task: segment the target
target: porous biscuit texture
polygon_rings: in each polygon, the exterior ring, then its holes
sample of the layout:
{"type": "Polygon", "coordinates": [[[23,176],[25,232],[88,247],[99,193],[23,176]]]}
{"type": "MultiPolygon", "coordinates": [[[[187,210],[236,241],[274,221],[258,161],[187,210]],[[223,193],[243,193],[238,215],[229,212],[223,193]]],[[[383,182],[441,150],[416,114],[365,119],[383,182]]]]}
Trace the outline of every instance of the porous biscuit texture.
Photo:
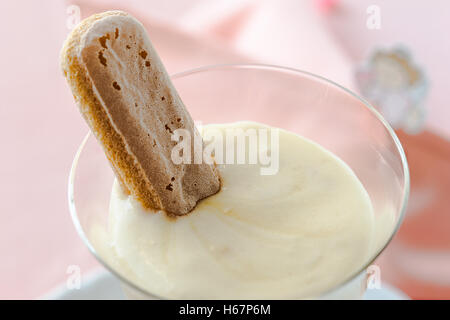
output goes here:
{"type": "Polygon", "coordinates": [[[182,215],[191,211],[201,199],[217,193],[220,189],[220,176],[215,166],[204,162],[199,164],[190,163],[176,164],[171,160],[171,152],[177,142],[171,139],[173,132],[177,129],[186,129],[192,136],[191,159],[199,158],[202,149],[202,145],[194,147],[193,143],[202,144],[200,135],[191,117],[173,86],[165,69],[151,43],[143,26],[129,14],[119,11],[111,11],[92,16],[82,21],[68,36],[61,53],[61,66],[81,112],[95,136],[101,144],[123,189],[141,202],[144,207],[165,211],[170,215],[182,215]]]}

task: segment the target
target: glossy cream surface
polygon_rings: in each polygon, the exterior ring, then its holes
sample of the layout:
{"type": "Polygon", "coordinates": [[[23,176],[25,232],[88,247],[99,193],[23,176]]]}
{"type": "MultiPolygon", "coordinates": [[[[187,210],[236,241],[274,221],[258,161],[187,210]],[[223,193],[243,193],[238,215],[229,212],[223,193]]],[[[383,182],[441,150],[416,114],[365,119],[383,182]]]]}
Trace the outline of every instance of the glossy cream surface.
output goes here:
{"type": "MultiPolygon", "coordinates": [[[[200,202],[192,213],[176,219],[170,219],[162,212],[153,212],[143,209],[137,201],[123,194],[116,182],[111,197],[108,234],[106,238],[110,249],[110,260],[114,260],[115,267],[128,279],[150,292],[166,298],[209,299],[244,298],[303,298],[313,297],[340,283],[362,267],[369,257],[374,235],[374,219],[369,196],[356,176],[344,162],[317,144],[290,132],[279,130],[279,169],[276,175],[260,175],[260,165],[219,165],[223,186],[219,193],[200,202]]],[[[219,125],[210,125],[203,128],[203,135],[210,130],[269,128],[259,124],[247,122],[219,125]]]]}

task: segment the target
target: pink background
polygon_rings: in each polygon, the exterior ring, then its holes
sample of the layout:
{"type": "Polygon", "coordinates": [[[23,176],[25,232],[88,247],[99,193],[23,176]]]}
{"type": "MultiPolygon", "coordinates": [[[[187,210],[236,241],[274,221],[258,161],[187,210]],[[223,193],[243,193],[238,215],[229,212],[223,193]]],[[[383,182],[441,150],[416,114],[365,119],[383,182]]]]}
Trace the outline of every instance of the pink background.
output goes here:
{"type": "MultiPolygon", "coordinates": [[[[98,265],[81,242],[72,224],[67,207],[67,179],[72,160],[77,148],[88,129],[81,118],[59,69],[58,57],[61,44],[68,33],[66,8],[71,2],[49,0],[45,1],[0,1],[0,30],[3,43],[0,55],[0,84],[2,100],[0,133],[3,149],[0,161],[0,256],[0,298],[36,298],[66,279],[68,265],[79,265],[84,275],[98,265]]],[[[450,55],[450,38],[445,34],[449,27],[450,1],[376,1],[381,10],[381,30],[366,29],[366,9],[373,1],[237,1],[233,0],[125,1],[79,1],[72,1],[80,5],[83,18],[91,13],[118,8],[128,10],[144,22],[153,41],[168,69],[172,73],[207,64],[238,62],[263,62],[299,68],[322,75],[349,87],[353,87],[352,74],[354,67],[377,45],[387,46],[399,43],[407,45],[413,52],[416,60],[427,70],[432,86],[427,105],[429,113],[427,127],[446,138],[450,137],[450,115],[448,91],[448,59],[450,55]],[[326,11],[327,3],[337,3],[326,11]]]]}

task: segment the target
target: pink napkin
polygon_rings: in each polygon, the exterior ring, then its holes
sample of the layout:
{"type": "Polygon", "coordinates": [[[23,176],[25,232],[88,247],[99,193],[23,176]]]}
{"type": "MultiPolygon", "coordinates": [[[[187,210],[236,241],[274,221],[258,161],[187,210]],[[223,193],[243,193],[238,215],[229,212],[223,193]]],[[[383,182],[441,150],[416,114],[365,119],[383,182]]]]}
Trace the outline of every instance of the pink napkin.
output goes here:
{"type": "Polygon", "coordinates": [[[169,70],[181,70],[191,67],[215,63],[228,63],[238,61],[242,62],[246,61],[282,65],[316,73],[347,86],[352,86],[351,62],[327,30],[322,20],[324,18],[313,1],[285,0],[281,1],[229,0],[217,0],[213,1],[201,0],[169,2],[163,6],[162,1],[134,1],[126,4],[122,1],[114,0],[102,0],[94,2],[85,0],[75,0],[71,2],[79,5],[83,16],[113,8],[126,10],[143,22],[150,34],[152,40],[169,70]]]}

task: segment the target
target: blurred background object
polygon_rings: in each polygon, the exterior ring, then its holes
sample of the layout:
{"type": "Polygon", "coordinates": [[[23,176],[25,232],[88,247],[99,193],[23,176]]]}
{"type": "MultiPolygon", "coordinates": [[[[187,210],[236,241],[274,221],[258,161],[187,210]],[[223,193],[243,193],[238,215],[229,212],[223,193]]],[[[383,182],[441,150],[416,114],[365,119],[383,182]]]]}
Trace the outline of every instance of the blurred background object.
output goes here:
{"type": "MultiPolygon", "coordinates": [[[[450,38],[441,36],[449,27],[450,1],[436,0],[431,7],[426,1],[389,1],[271,0],[145,0],[127,1],[111,0],[31,1],[1,1],[0,9],[4,13],[0,30],[4,44],[0,60],[2,73],[0,79],[3,101],[0,115],[4,121],[0,128],[4,149],[0,163],[2,200],[0,204],[0,298],[36,298],[67,279],[72,266],[78,266],[83,276],[98,266],[76,234],[68,213],[66,192],[69,169],[76,150],[88,129],[81,118],[59,69],[58,54],[66,35],[79,19],[97,12],[114,9],[126,10],[143,22],[170,74],[209,64],[244,62],[268,63],[301,69],[321,75],[353,90],[358,88],[382,110],[385,104],[374,98],[354,75],[354,70],[361,65],[366,73],[371,67],[370,53],[380,49],[389,50],[400,44],[408,48],[410,57],[394,51],[394,60],[403,65],[420,65],[417,79],[426,74],[424,87],[418,86],[417,102],[404,104],[406,112],[393,112],[399,128],[398,133],[406,151],[411,171],[411,196],[407,216],[398,236],[379,260],[382,280],[393,284],[414,298],[450,298],[450,198],[446,195],[450,189],[450,115],[447,73],[450,54],[450,38]],[[404,133],[405,114],[418,121],[410,127],[416,135],[404,133]],[[423,90],[429,81],[430,85],[427,96],[423,90]]],[[[388,63],[381,58],[383,70],[392,70],[388,63]]]]}
{"type": "Polygon", "coordinates": [[[450,231],[449,203],[446,193],[450,184],[450,142],[424,129],[426,119],[425,100],[428,89],[428,82],[423,70],[414,63],[410,53],[407,49],[398,47],[390,50],[375,49],[367,61],[358,68],[355,74],[359,89],[362,95],[374,105],[397,132],[406,151],[411,173],[411,195],[408,210],[408,215],[396,239],[384,254],[380,261],[384,261],[384,270],[388,271],[390,282],[395,283],[416,298],[439,298],[447,295],[447,289],[439,289],[449,285],[450,275],[450,231]]]}
{"type": "Polygon", "coordinates": [[[372,105],[376,106],[390,124],[395,129],[403,129],[409,133],[417,133],[422,130],[425,120],[425,110],[424,103],[428,87],[428,83],[423,71],[413,63],[410,52],[403,48],[395,48],[391,50],[386,50],[376,49],[371,55],[368,60],[357,69],[356,76],[359,90],[364,97],[370,101],[372,105]]]}

